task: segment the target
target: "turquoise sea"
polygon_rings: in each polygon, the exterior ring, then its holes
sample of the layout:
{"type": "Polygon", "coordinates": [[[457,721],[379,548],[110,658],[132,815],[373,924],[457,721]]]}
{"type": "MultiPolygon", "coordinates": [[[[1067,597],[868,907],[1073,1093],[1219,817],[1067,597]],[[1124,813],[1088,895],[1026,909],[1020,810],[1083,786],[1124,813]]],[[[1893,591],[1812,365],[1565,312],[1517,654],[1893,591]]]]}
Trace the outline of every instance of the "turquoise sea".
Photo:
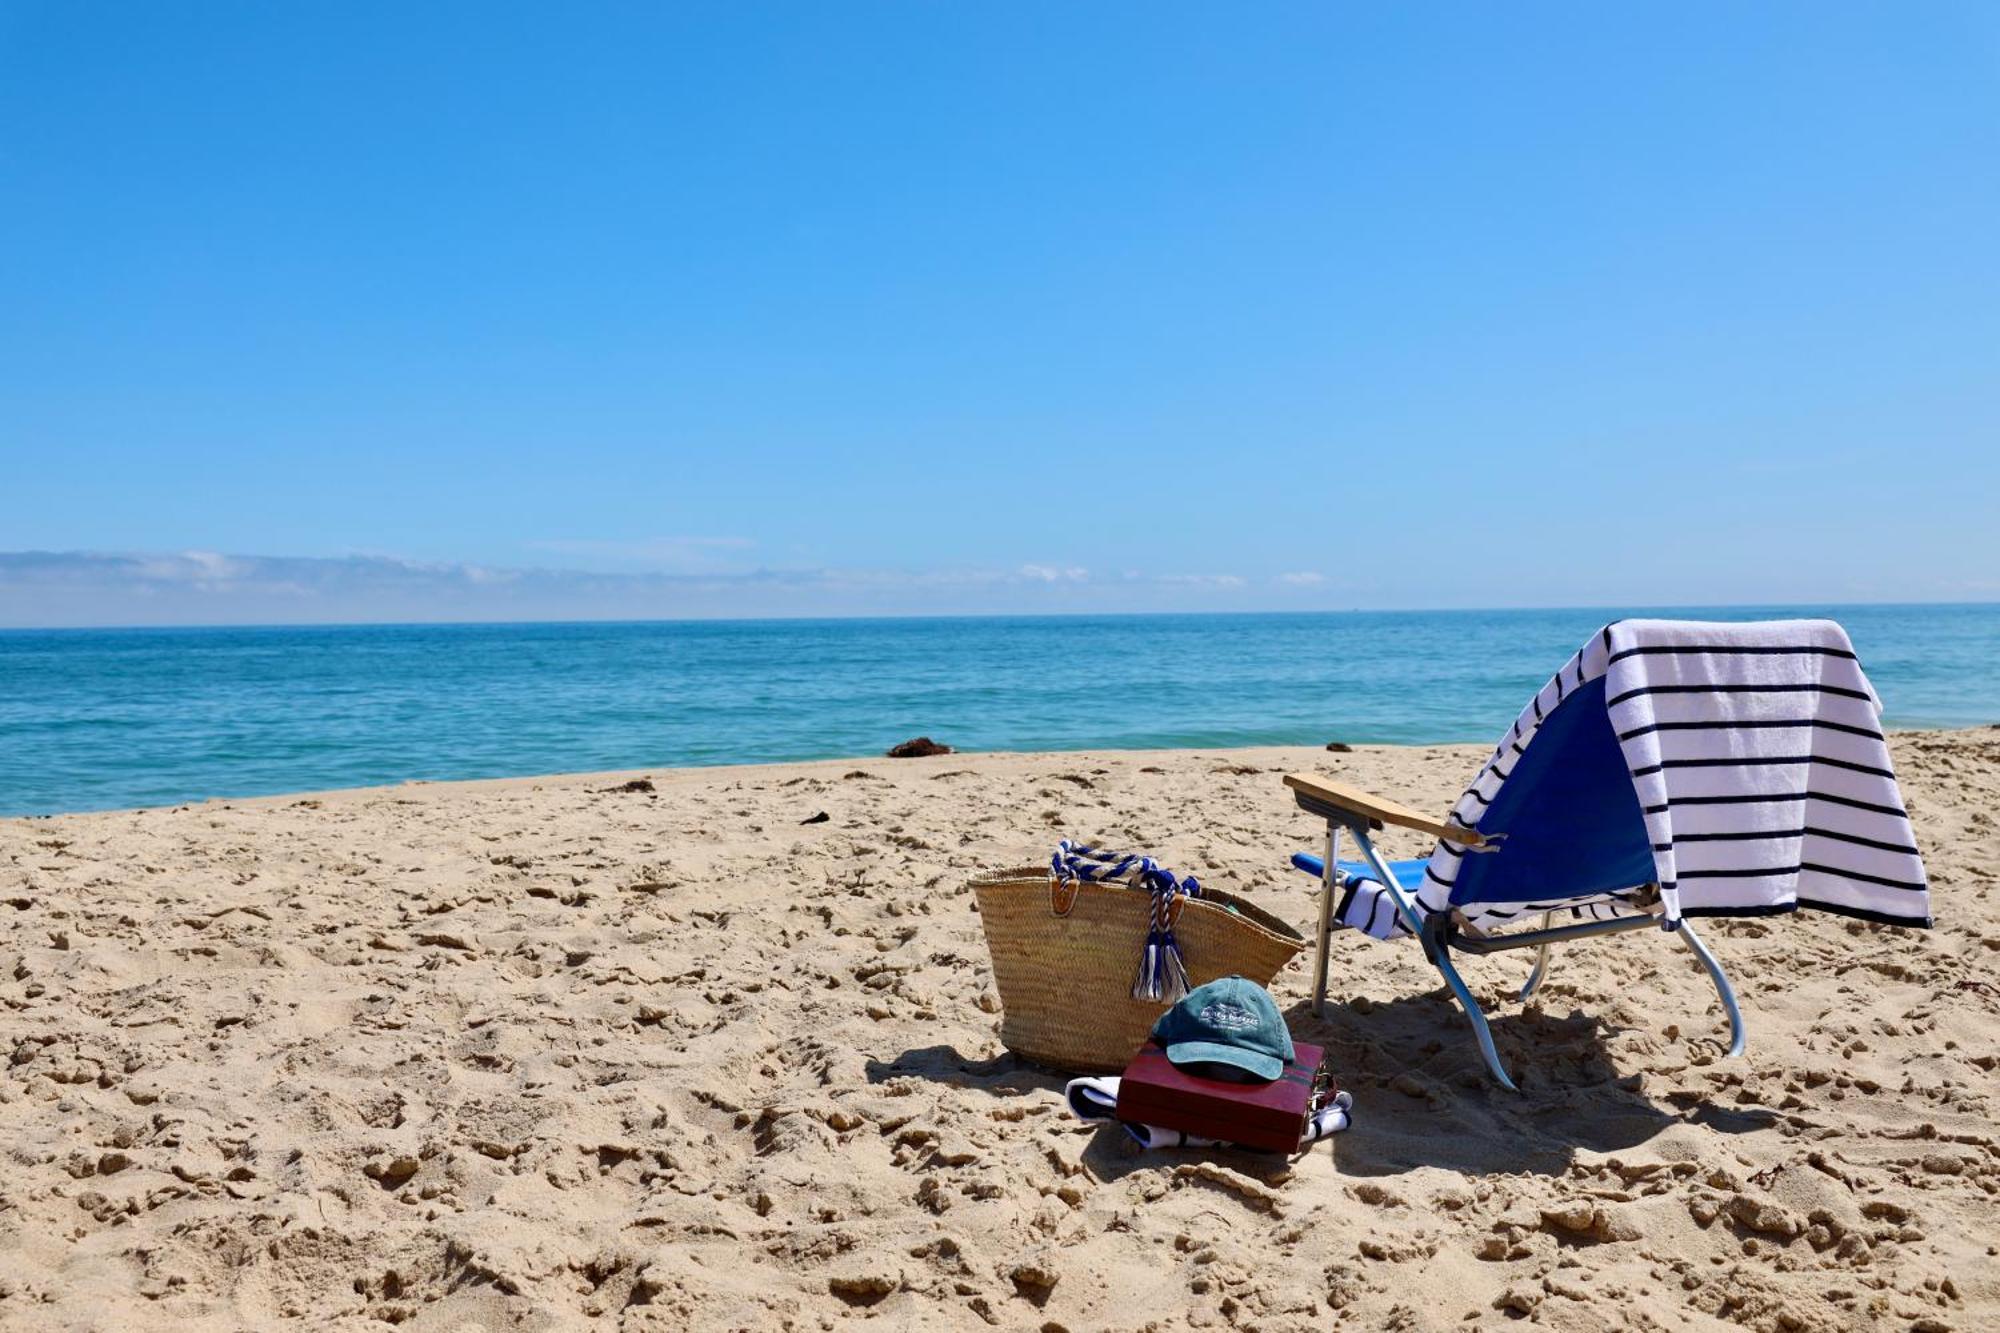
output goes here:
{"type": "Polygon", "coordinates": [[[1845,623],[1896,727],[2000,723],[2000,604],[1961,605],[860,620],[0,631],[0,814],[53,813],[391,782],[872,755],[919,733],[966,750],[1199,747],[1284,743],[1494,741],[1526,699],[1590,632],[1622,614],[1732,619],[1828,614],[1845,623]]]}

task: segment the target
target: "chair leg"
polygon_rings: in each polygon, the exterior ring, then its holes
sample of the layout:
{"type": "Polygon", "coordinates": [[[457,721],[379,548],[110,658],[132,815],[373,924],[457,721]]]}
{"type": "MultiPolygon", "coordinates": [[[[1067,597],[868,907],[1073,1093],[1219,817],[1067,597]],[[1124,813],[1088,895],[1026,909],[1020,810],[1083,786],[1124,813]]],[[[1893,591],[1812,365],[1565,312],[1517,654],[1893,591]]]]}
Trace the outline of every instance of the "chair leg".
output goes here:
{"type": "Polygon", "coordinates": [[[1476,1040],[1487,1066],[1499,1083],[1509,1091],[1518,1091],[1498,1057],[1487,1021],[1480,1006],[1452,964],[1447,950],[1439,948],[1433,961],[1466,1013],[1473,1027],[1476,1040]]]}
{"type": "Polygon", "coordinates": [[[1337,860],[1339,841],[1339,825],[1328,822],[1318,917],[1317,938],[1311,1010],[1315,1017],[1324,1017],[1329,965],[1329,950],[1335,887],[1338,875],[1337,860]]]}
{"type": "Polygon", "coordinates": [[[1716,989],[1731,1025],[1732,1039],[1727,1055],[1733,1058],[1742,1055],[1747,1045],[1747,1028],[1732,986],[1722,966],[1695,932],[1691,922],[1681,919],[1676,931],[1703,965],[1716,989]]]}
{"type": "MultiPolygon", "coordinates": [[[[1518,1091],[1498,1057],[1486,1019],[1477,1001],[1450,961],[1448,947],[1440,941],[1433,954],[1427,943],[1426,951],[1467,1015],[1484,1059],[1497,1080],[1510,1091],[1518,1091]]],[[[1415,899],[1400,888],[1392,870],[1362,828],[1354,829],[1358,849],[1384,886],[1404,923],[1412,935],[1422,939],[1425,934],[1425,924],[1415,899]]]]}
{"type": "MultiPolygon", "coordinates": [[[[1519,994],[1519,1000],[1525,1001],[1533,995],[1545,979],[1551,955],[1549,944],[1543,943],[1537,950],[1532,970],[1519,994]]],[[[1544,929],[1552,928],[1554,921],[1554,912],[1544,912],[1540,925],[1544,929]]]]}

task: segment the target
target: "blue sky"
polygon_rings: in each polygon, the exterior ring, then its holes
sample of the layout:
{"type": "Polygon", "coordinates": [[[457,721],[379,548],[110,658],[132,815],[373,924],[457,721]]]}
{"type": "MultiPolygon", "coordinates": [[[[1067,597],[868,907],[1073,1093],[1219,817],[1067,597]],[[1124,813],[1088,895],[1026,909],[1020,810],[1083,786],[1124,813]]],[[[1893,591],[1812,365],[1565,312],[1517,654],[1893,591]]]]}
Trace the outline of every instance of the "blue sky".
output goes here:
{"type": "Polygon", "coordinates": [[[0,624],[535,616],[1562,605],[2000,599],[2000,10],[1980,5],[465,5],[0,3],[0,553],[0,593],[0,624]]]}

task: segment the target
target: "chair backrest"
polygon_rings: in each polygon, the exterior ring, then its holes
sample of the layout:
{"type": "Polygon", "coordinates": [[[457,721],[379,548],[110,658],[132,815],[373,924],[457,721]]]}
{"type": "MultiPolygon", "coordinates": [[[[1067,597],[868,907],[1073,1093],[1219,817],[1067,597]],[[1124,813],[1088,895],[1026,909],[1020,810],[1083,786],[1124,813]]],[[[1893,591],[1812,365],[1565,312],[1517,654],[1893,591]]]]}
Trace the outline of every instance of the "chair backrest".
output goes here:
{"type": "Polygon", "coordinates": [[[1451,898],[1453,905],[1518,902],[1599,895],[1644,885],[1655,880],[1655,862],[1641,809],[1604,702],[1604,681],[1600,677],[1571,692],[1543,721],[1521,753],[1514,753],[1511,738],[1506,753],[1512,762],[1474,827],[1502,833],[1495,851],[1461,858],[1451,898]]]}
{"type": "Polygon", "coordinates": [[[1929,924],[1926,880],[1880,730],[1879,705],[1840,626],[1830,621],[1723,623],[1633,620],[1613,623],[1585,644],[1531,701],[1452,813],[1496,841],[1493,849],[1469,852],[1441,842],[1428,868],[1455,906],[1578,900],[1657,883],[1666,914],[1761,914],[1811,906],[1899,924],[1929,924]]]}

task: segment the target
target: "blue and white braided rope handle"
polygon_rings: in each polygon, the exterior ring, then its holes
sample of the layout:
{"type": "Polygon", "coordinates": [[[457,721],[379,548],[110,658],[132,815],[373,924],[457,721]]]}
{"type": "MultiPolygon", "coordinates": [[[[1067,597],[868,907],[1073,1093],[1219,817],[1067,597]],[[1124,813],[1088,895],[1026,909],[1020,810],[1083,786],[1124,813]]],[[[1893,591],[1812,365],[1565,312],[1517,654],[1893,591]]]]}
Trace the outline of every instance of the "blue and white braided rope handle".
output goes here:
{"type": "Polygon", "coordinates": [[[1190,990],[1186,968],[1174,930],[1182,905],[1181,898],[1201,898],[1203,890],[1193,875],[1178,877],[1148,857],[1104,850],[1063,839],[1052,854],[1050,874],[1052,910],[1065,917],[1073,905],[1078,886],[1083,883],[1116,883],[1146,890],[1151,896],[1149,929],[1131,992],[1134,998],[1172,1003],[1190,990]]]}

